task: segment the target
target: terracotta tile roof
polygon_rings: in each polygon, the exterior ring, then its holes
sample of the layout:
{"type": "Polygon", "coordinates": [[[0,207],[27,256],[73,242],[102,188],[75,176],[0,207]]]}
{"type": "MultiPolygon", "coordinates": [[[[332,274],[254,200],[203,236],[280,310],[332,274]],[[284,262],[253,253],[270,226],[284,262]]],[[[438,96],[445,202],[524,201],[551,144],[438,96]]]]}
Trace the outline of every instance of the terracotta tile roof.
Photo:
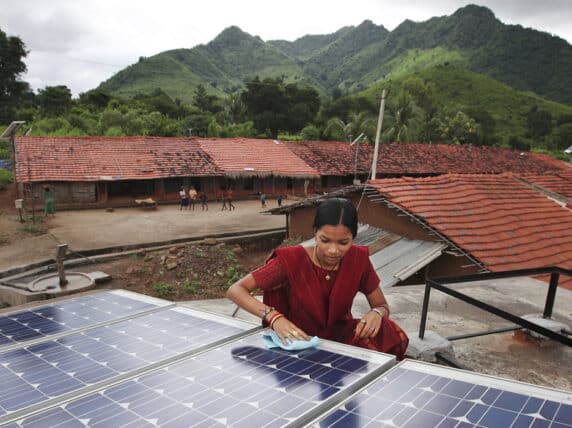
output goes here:
{"type": "MultiPolygon", "coordinates": [[[[569,165],[547,155],[528,153],[496,147],[413,143],[380,144],[377,167],[377,175],[433,175],[451,173],[497,173],[510,172],[522,174],[540,174],[551,171],[570,170],[569,165]]],[[[354,173],[355,147],[346,142],[302,141],[304,142],[287,142],[288,147],[308,164],[319,170],[321,175],[350,175],[354,173]]],[[[370,172],[373,157],[373,145],[360,144],[358,160],[358,173],[363,174],[370,172]]]]}
{"type": "MultiPolygon", "coordinates": [[[[354,174],[355,167],[356,145],[350,146],[349,142],[325,141],[304,141],[302,142],[285,142],[288,148],[307,163],[319,171],[320,175],[346,176],[354,174]]],[[[359,148],[357,170],[359,174],[369,174],[373,152],[372,147],[366,144],[361,144],[359,148]]]]}
{"type": "Polygon", "coordinates": [[[572,167],[570,171],[566,171],[550,174],[534,174],[521,175],[520,177],[527,182],[537,186],[548,191],[564,197],[567,201],[572,201],[572,167]]]}
{"type": "Polygon", "coordinates": [[[263,139],[231,138],[233,139],[199,138],[197,140],[204,151],[209,154],[219,169],[228,174],[245,175],[271,175],[280,176],[319,177],[319,171],[310,166],[292,152],[284,142],[275,140],[263,139]]]}
{"type": "MultiPolygon", "coordinates": [[[[17,137],[18,167],[19,180],[30,175],[33,181],[96,181],[105,177],[123,179],[148,179],[173,176],[252,175],[264,176],[317,177],[321,175],[353,176],[355,165],[355,147],[345,142],[286,142],[262,139],[231,138],[227,139],[205,138],[123,137],[17,137]]],[[[378,175],[434,175],[446,173],[493,173],[512,172],[518,174],[544,174],[548,172],[570,172],[570,165],[544,155],[526,153],[521,156],[520,152],[500,148],[404,143],[381,144],[377,169],[378,175]]],[[[357,170],[359,174],[368,174],[373,156],[373,146],[360,144],[357,170]]]]}
{"type": "Polygon", "coordinates": [[[556,203],[519,181],[510,174],[490,175],[449,174],[436,177],[416,178],[379,179],[369,183],[392,203],[417,216],[460,248],[473,256],[491,271],[499,271],[557,265],[568,269],[572,269],[572,211],[556,203]]]}
{"type": "Polygon", "coordinates": [[[133,137],[32,137],[26,136],[16,138],[17,166],[17,176],[19,181],[89,181],[121,179],[151,179],[174,176],[204,176],[223,175],[221,171],[195,141],[188,138],[133,137]]]}

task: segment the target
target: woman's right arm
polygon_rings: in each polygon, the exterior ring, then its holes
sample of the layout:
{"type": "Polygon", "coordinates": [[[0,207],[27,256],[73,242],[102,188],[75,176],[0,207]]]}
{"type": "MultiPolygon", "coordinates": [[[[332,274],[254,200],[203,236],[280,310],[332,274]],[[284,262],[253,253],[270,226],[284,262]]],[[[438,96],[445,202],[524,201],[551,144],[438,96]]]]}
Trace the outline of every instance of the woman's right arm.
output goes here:
{"type": "Polygon", "coordinates": [[[260,318],[263,318],[268,312],[271,309],[254,297],[253,297],[251,293],[258,288],[254,279],[253,275],[249,273],[245,276],[230,286],[227,292],[227,297],[243,309],[260,318]]]}
{"type": "MultiPolygon", "coordinates": [[[[251,292],[258,288],[252,274],[248,274],[230,286],[227,292],[227,297],[240,307],[254,315],[263,318],[267,315],[266,320],[271,322],[273,317],[277,312],[252,296],[251,292]]],[[[278,335],[286,346],[288,343],[287,338],[303,340],[310,340],[310,337],[284,316],[279,316],[271,326],[278,335]]]]}

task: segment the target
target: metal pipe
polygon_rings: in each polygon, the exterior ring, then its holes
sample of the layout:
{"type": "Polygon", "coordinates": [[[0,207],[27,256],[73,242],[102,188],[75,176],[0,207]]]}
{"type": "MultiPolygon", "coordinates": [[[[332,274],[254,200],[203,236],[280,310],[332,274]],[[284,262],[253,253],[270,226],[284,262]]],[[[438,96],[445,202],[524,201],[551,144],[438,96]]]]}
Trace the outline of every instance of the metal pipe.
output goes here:
{"type": "Polygon", "coordinates": [[[427,318],[429,301],[431,286],[428,282],[426,282],[425,291],[423,301],[421,317],[419,331],[419,338],[423,340],[424,336],[426,325],[426,320],[427,318]]]}
{"type": "Polygon", "coordinates": [[[543,314],[543,318],[548,319],[552,318],[553,309],[556,293],[557,288],[559,280],[559,276],[560,276],[558,272],[552,272],[550,279],[549,288],[547,294],[545,306],[543,314]]]}
{"type": "Polygon", "coordinates": [[[496,307],[447,287],[442,284],[437,283],[433,280],[427,279],[427,283],[431,283],[432,287],[472,305],[489,312],[511,322],[518,324],[528,329],[536,332],[551,339],[559,342],[568,346],[572,346],[572,339],[569,338],[561,334],[548,329],[496,307]]]}
{"type": "Polygon", "coordinates": [[[497,329],[480,332],[464,334],[462,335],[450,336],[445,339],[452,341],[470,338],[476,337],[493,334],[502,333],[510,331],[520,330],[524,327],[518,326],[510,326],[512,327],[499,328],[497,329]]]}
{"type": "Polygon", "coordinates": [[[438,352],[434,354],[437,360],[440,360],[455,368],[469,371],[473,371],[471,369],[463,365],[453,358],[451,358],[448,356],[444,354],[438,352]]]}

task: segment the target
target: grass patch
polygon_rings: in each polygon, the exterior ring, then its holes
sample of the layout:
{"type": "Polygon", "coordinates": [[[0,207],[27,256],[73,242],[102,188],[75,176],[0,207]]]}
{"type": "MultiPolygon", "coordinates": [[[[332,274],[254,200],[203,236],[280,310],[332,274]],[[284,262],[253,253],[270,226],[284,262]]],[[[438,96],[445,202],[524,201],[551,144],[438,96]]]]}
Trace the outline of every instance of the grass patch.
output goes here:
{"type": "Polygon", "coordinates": [[[167,297],[173,295],[175,292],[175,286],[171,284],[162,282],[152,284],[152,288],[156,295],[160,297],[167,297]]]}
{"type": "Polygon", "coordinates": [[[182,290],[187,293],[193,294],[197,294],[199,291],[201,287],[201,285],[200,281],[196,280],[191,281],[187,280],[185,280],[181,285],[182,290]]]}

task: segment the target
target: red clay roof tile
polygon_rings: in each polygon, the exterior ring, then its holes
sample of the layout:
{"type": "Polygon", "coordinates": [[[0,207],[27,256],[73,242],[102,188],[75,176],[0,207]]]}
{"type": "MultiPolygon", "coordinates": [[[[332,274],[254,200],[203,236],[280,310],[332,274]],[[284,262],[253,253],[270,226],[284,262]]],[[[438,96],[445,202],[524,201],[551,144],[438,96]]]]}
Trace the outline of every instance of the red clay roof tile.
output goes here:
{"type": "Polygon", "coordinates": [[[16,138],[17,168],[17,181],[95,181],[119,179],[151,179],[174,176],[211,176],[222,175],[222,171],[218,168],[198,143],[188,138],[130,137],[32,137],[26,136],[16,138]]]}
{"type": "Polygon", "coordinates": [[[550,192],[552,192],[567,198],[569,201],[572,200],[572,166],[569,171],[564,170],[553,174],[521,174],[520,177],[527,182],[540,187],[550,192]]]}
{"type": "MultiPolygon", "coordinates": [[[[405,175],[433,175],[451,173],[498,173],[511,172],[521,174],[542,174],[549,171],[571,170],[566,163],[545,155],[493,147],[479,146],[408,143],[380,144],[376,169],[378,176],[405,175]]],[[[307,163],[318,170],[321,175],[354,175],[355,164],[356,145],[350,146],[348,142],[298,141],[300,142],[286,142],[289,148],[307,163]]],[[[373,158],[373,146],[362,143],[359,148],[357,167],[358,174],[369,174],[373,158]]]]}
{"type": "Polygon", "coordinates": [[[284,142],[275,140],[246,138],[218,139],[214,138],[198,138],[197,140],[204,151],[209,154],[217,166],[226,173],[231,173],[247,175],[254,175],[259,174],[263,175],[311,177],[315,178],[319,177],[319,172],[293,153],[284,142]]]}
{"type": "Polygon", "coordinates": [[[418,178],[380,179],[369,182],[372,186],[394,204],[421,218],[430,226],[448,238],[459,247],[483,263],[489,270],[494,271],[557,265],[572,270],[572,211],[554,202],[541,193],[528,187],[511,174],[488,175],[456,174],[447,174],[438,177],[418,178]]]}

